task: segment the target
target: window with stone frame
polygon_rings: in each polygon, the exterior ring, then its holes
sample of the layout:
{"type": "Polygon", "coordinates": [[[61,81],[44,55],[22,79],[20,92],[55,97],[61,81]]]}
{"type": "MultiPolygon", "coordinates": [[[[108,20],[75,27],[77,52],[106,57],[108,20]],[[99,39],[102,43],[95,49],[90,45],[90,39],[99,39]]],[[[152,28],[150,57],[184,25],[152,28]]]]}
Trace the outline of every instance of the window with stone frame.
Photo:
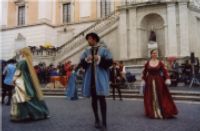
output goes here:
{"type": "Polygon", "coordinates": [[[18,9],[18,25],[24,25],[25,23],[25,5],[21,6],[19,6],[18,9]]]}
{"type": "Polygon", "coordinates": [[[108,16],[111,12],[111,1],[109,0],[101,0],[100,2],[101,16],[102,17],[108,16]]]}
{"type": "Polygon", "coordinates": [[[63,23],[67,23],[71,22],[71,4],[70,3],[66,3],[64,4],[63,5],[63,23]]]}

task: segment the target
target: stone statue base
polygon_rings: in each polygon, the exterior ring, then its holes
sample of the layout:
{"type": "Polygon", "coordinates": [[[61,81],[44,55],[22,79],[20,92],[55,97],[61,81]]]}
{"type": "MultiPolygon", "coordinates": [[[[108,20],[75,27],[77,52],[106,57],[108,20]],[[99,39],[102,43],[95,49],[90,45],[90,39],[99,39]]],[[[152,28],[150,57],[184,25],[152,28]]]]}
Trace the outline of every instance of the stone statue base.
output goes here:
{"type": "Polygon", "coordinates": [[[148,43],[148,57],[151,57],[151,53],[150,55],[151,50],[156,49],[158,49],[158,45],[157,42],[151,41],[148,43]]]}

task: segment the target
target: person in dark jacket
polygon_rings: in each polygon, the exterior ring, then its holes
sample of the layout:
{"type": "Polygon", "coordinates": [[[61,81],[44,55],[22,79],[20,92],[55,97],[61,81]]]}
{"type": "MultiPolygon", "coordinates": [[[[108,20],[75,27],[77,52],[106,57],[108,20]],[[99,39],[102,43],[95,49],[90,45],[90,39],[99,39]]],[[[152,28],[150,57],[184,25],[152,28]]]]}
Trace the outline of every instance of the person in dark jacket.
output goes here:
{"type": "Polygon", "coordinates": [[[117,89],[119,96],[120,100],[122,100],[122,98],[120,88],[120,84],[122,83],[122,79],[119,67],[117,67],[117,63],[115,62],[113,62],[113,65],[110,69],[110,82],[111,82],[110,86],[112,87],[113,99],[114,101],[115,99],[115,89],[117,89]]]}

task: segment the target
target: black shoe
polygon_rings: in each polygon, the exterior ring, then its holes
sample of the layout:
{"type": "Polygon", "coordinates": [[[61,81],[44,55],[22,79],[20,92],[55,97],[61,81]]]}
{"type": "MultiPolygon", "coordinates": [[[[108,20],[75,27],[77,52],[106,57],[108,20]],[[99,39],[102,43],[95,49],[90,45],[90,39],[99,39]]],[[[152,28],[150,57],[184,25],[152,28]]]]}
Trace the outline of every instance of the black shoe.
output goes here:
{"type": "Polygon", "coordinates": [[[6,103],[7,106],[10,106],[10,103],[6,103]]]}
{"type": "Polygon", "coordinates": [[[97,129],[101,128],[101,126],[99,122],[95,122],[95,128],[99,128],[97,129]]]}
{"type": "Polygon", "coordinates": [[[46,115],[45,118],[45,119],[49,119],[51,116],[50,115],[46,115]]]}
{"type": "Polygon", "coordinates": [[[102,126],[101,131],[107,131],[107,130],[106,126],[102,126]]]}

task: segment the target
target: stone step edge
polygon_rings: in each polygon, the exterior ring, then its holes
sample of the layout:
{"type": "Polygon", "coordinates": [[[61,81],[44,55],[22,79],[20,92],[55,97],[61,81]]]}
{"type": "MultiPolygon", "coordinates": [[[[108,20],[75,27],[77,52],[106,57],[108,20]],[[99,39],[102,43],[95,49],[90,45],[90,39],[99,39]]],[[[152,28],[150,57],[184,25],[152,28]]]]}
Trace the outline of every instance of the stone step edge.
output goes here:
{"type": "MultiPolygon", "coordinates": [[[[176,95],[172,95],[173,98],[188,99],[196,99],[200,101],[200,97],[194,96],[188,96],[176,95]]],[[[130,98],[139,97],[143,98],[143,96],[139,94],[122,94],[122,97],[130,97],[128,98],[132,97],[130,98]]],[[[52,96],[50,95],[55,96],[57,96],[55,95],[60,96],[65,96],[65,94],[64,93],[60,93],[56,94],[54,93],[52,94],[44,94],[46,97],[46,95],[49,96],[47,95],[52,96]]],[[[83,95],[79,94],[77,95],[81,96],[83,95]]],[[[111,97],[112,95],[113,94],[108,95],[111,97]]],[[[118,96],[118,94],[115,95],[118,96]]]]}
{"type": "MultiPolygon", "coordinates": [[[[199,91],[191,91],[183,90],[169,89],[171,93],[172,92],[184,92],[189,93],[187,92],[192,93],[200,93],[200,89],[199,87],[199,91]]],[[[57,88],[55,89],[42,89],[42,91],[65,91],[65,88],[57,88]]],[[[121,91],[138,91],[139,89],[140,88],[134,89],[136,88],[132,89],[121,89],[121,91]]],[[[80,87],[78,90],[79,91],[80,90],[81,91],[80,87]]],[[[110,89],[111,91],[111,88],[110,89]]]]}
{"type": "MultiPolygon", "coordinates": [[[[175,90],[172,91],[171,89],[170,93],[174,94],[178,94],[191,95],[200,95],[200,92],[196,91],[198,92],[194,91],[173,91],[175,90]]],[[[47,93],[51,92],[55,93],[60,92],[60,93],[64,92],[65,94],[65,90],[41,90],[45,93],[47,93]]],[[[122,93],[138,93],[139,92],[138,88],[137,90],[121,90],[122,93]]],[[[78,90],[78,92],[81,92],[81,90],[78,90]]],[[[112,90],[109,91],[112,92],[112,90]]]]}
{"type": "MultiPolygon", "coordinates": [[[[200,98],[200,94],[191,94],[177,93],[172,93],[170,94],[174,95],[178,96],[176,95],[183,96],[195,96],[200,98]]],[[[44,94],[51,94],[53,95],[56,94],[54,95],[58,94],[65,95],[65,92],[44,92],[44,94]]],[[[122,92],[122,95],[135,95],[139,94],[139,92],[135,92],[129,93],[131,92],[125,92],[127,93],[122,92]]],[[[80,95],[83,93],[79,92],[77,93],[80,95]]],[[[118,92],[114,92],[117,94],[118,94],[118,92]]],[[[109,93],[112,94],[112,92],[109,93]]]]}

